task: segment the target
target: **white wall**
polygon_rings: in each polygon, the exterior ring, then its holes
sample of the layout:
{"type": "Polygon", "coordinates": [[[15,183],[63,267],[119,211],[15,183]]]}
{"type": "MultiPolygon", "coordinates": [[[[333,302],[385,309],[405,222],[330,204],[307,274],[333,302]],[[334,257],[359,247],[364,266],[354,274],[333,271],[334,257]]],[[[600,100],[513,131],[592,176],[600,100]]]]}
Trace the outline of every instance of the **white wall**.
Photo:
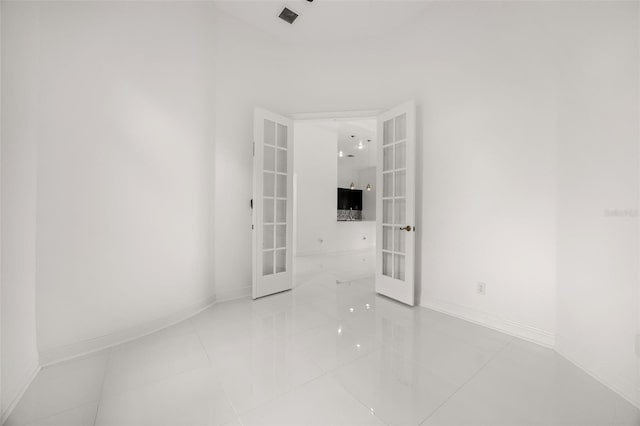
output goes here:
{"type": "Polygon", "coordinates": [[[296,233],[297,255],[303,255],[368,249],[375,246],[375,222],[337,222],[337,192],[338,182],[337,131],[314,123],[304,122],[296,122],[294,129],[295,146],[294,153],[294,166],[297,179],[297,218],[296,233]]]}
{"type": "Polygon", "coordinates": [[[637,2],[613,5],[596,2],[577,8],[558,8],[557,13],[574,23],[562,36],[558,52],[559,72],[557,86],[559,111],[558,122],[558,168],[559,172],[558,221],[558,301],[557,350],[630,399],[640,405],[640,382],[637,369],[638,363],[634,345],[638,318],[638,207],[639,131],[640,45],[637,2]]]}
{"type": "Polygon", "coordinates": [[[2,74],[1,136],[2,141],[1,158],[1,242],[1,289],[2,293],[1,316],[1,413],[3,417],[27,384],[38,366],[38,356],[36,336],[36,253],[37,129],[37,118],[36,109],[38,97],[37,80],[39,33],[37,7],[29,3],[17,8],[11,3],[3,3],[1,27],[2,74]]]}
{"type": "MultiPolygon", "coordinates": [[[[38,118],[37,287],[37,324],[39,349],[44,362],[146,332],[212,301],[214,293],[213,271],[214,121],[214,60],[212,42],[215,21],[211,3],[163,3],[45,2],[40,5],[38,73],[30,82],[38,82],[39,104],[27,113],[38,118]]],[[[3,17],[15,25],[15,32],[2,35],[13,39],[23,20],[8,9],[3,17]]]]}
{"type": "Polygon", "coordinates": [[[216,55],[215,88],[216,98],[215,161],[216,186],[214,196],[216,205],[215,228],[215,280],[217,301],[249,295],[251,290],[251,232],[252,218],[250,206],[252,195],[252,169],[253,109],[258,106],[277,111],[273,103],[286,103],[289,90],[287,86],[287,69],[282,65],[286,60],[286,51],[275,48],[277,42],[267,35],[221,13],[217,13],[215,25],[216,35],[213,40],[216,55]]]}
{"type": "MultiPolygon", "coordinates": [[[[555,107],[551,35],[539,27],[545,22],[545,4],[433,3],[424,14],[415,17],[415,21],[382,38],[348,40],[339,44],[308,44],[269,39],[268,35],[244,27],[239,21],[234,31],[241,31],[245,38],[233,56],[241,62],[240,84],[234,83],[231,72],[222,80],[231,86],[235,101],[244,105],[221,111],[217,121],[234,123],[237,129],[250,128],[252,106],[263,105],[281,113],[385,109],[412,98],[418,99],[420,117],[418,162],[425,168],[419,171],[423,192],[419,193],[418,220],[423,302],[507,320],[549,343],[555,330],[555,107]],[[270,75],[265,53],[279,65],[279,75],[270,75]],[[476,281],[488,282],[486,297],[475,295],[476,281]],[[260,86],[289,87],[277,94],[260,86]],[[242,78],[244,70],[261,69],[251,74],[252,80],[242,78]],[[246,37],[253,37],[256,45],[245,43],[246,37]]],[[[250,188],[251,148],[242,144],[251,137],[217,140],[217,166],[225,169],[226,177],[237,184],[234,191],[248,194],[238,199],[224,196],[225,204],[236,213],[216,227],[236,230],[234,250],[217,249],[216,263],[230,269],[246,259],[250,251],[250,218],[237,213],[246,209],[250,188]]],[[[251,278],[247,272],[242,284],[247,288],[251,278]]],[[[230,61],[220,60],[221,68],[230,61]]]]}
{"type": "Polygon", "coordinates": [[[554,58],[552,51],[553,27],[547,29],[547,5],[533,3],[515,4],[498,3],[461,3],[443,5],[434,9],[420,37],[427,41],[422,51],[432,65],[426,67],[424,78],[427,88],[422,113],[423,152],[422,203],[422,304],[494,326],[548,345],[553,345],[555,317],[556,121],[554,90],[554,58]],[[485,297],[475,293],[478,281],[488,284],[485,297]]]}

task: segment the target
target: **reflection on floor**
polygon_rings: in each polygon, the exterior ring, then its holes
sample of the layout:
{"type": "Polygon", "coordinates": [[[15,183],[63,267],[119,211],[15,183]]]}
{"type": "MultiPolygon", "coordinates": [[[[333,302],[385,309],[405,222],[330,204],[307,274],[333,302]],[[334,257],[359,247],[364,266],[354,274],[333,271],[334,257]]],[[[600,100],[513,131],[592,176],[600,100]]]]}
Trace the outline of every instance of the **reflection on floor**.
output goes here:
{"type": "Polygon", "coordinates": [[[296,276],[296,285],[305,283],[317,276],[323,274],[334,277],[337,283],[344,283],[355,280],[373,277],[375,270],[375,249],[369,250],[362,250],[347,252],[322,254],[310,256],[300,256],[295,258],[296,276]]]}
{"type": "Polygon", "coordinates": [[[243,299],[217,305],[187,321],[147,337],[83,358],[62,363],[43,369],[9,418],[8,425],[116,425],[120,426],[163,425],[284,425],[418,424],[431,425],[640,425],[640,415],[631,405],[550,350],[423,308],[410,308],[374,294],[372,277],[337,284],[335,273],[342,274],[338,259],[334,265],[310,260],[310,267],[302,273],[294,290],[254,301],[243,299]],[[331,267],[311,270],[321,264],[331,267]]]}

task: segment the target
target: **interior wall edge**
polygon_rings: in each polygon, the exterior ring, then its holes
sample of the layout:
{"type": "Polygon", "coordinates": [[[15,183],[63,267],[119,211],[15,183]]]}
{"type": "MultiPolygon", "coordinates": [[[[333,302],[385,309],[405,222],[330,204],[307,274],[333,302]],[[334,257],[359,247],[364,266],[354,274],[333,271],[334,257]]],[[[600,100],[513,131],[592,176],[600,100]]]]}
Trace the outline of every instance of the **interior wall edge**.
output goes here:
{"type": "MultiPolygon", "coordinates": [[[[41,367],[37,359],[34,359],[31,364],[29,371],[29,373],[25,375],[26,379],[22,385],[10,399],[11,402],[6,407],[2,412],[0,416],[0,425],[4,424],[25,393],[40,371],[41,367]]],[[[5,391],[3,388],[3,392],[5,391]]]]}
{"type": "Polygon", "coordinates": [[[548,348],[555,348],[555,335],[551,332],[523,324],[510,320],[496,317],[478,310],[437,299],[429,298],[421,301],[420,306],[462,319],[503,333],[535,343],[548,348]]]}
{"type": "Polygon", "coordinates": [[[50,348],[45,348],[40,350],[40,362],[43,367],[80,357],[132,341],[154,333],[184,321],[209,308],[218,302],[218,298],[214,295],[209,297],[197,304],[180,310],[168,316],[158,319],[130,328],[124,330],[120,330],[109,334],[63,346],[50,348]]]}

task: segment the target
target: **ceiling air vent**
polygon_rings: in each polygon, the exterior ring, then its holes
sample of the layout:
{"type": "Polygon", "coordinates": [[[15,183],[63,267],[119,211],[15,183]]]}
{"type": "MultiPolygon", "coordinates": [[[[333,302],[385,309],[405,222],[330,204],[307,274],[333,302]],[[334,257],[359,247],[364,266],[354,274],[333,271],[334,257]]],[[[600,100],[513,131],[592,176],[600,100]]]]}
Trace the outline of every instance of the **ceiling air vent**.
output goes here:
{"type": "Polygon", "coordinates": [[[297,19],[299,15],[293,11],[286,7],[280,12],[279,17],[288,23],[291,24],[297,19]]]}

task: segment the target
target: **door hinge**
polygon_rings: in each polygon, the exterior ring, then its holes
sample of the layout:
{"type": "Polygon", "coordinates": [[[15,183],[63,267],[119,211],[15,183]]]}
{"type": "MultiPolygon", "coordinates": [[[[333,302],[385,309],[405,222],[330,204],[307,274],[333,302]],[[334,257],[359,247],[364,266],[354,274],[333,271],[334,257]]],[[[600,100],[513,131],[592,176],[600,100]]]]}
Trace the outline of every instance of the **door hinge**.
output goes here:
{"type": "Polygon", "coordinates": [[[255,156],[255,142],[252,142],[252,156],[255,156]]]}
{"type": "Polygon", "coordinates": [[[250,208],[253,209],[253,199],[251,199],[250,202],[250,208]]]}

